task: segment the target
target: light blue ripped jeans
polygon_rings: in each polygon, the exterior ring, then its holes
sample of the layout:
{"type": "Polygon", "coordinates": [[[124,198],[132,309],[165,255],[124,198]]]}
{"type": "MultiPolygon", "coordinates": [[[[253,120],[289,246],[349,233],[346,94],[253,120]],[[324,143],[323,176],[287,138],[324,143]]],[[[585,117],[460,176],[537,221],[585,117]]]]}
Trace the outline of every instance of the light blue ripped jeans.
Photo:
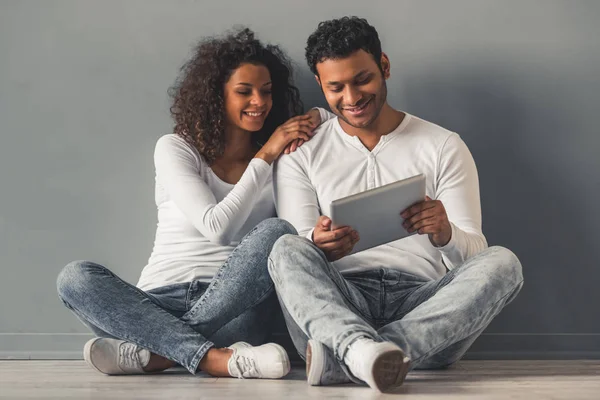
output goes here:
{"type": "Polygon", "coordinates": [[[433,281],[391,269],[381,268],[363,272],[343,275],[327,260],[323,252],[305,237],[286,235],[277,241],[269,258],[269,271],[273,279],[291,337],[300,355],[304,358],[308,339],[314,339],[326,345],[341,363],[349,345],[359,337],[371,338],[377,341],[389,341],[398,345],[412,359],[412,368],[425,369],[446,367],[459,360],[497,314],[516,297],[523,284],[522,267],[516,256],[510,251],[501,247],[492,247],[469,259],[462,265],[448,272],[444,277],[433,281]]]}
{"type": "Polygon", "coordinates": [[[99,337],[108,337],[126,340],[182,365],[192,373],[196,372],[200,361],[211,347],[224,347],[239,341],[245,341],[255,345],[263,344],[270,333],[271,322],[278,313],[278,306],[272,281],[267,270],[267,258],[274,244],[283,235],[297,233],[292,225],[283,220],[272,218],[260,223],[244,237],[215,276],[211,282],[196,281],[165,286],[145,292],[122,280],[104,266],[86,261],[79,261],[68,264],[60,273],[57,280],[58,294],[65,305],[99,337]]]}

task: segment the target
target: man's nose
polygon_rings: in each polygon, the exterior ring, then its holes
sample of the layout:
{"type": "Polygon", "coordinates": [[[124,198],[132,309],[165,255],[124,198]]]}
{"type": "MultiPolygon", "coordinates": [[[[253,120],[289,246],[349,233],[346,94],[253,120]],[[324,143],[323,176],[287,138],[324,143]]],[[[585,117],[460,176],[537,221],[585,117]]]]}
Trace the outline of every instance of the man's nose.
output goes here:
{"type": "Polygon", "coordinates": [[[355,105],[361,100],[362,96],[360,92],[353,87],[352,86],[348,86],[344,92],[344,104],[348,106],[353,106],[355,105]]]}

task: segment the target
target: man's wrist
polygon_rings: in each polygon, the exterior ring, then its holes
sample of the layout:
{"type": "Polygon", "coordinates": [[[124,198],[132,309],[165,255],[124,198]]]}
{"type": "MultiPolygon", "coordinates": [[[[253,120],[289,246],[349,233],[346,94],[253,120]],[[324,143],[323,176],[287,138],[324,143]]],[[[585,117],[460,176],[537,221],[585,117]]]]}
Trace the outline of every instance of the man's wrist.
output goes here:
{"type": "Polygon", "coordinates": [[[439,246],[434,243],[433,243],[435,247],[439,250],[444,250],[450,248],[453,244],[454,241],[453,240],[455,235],[453,223],[450,223],[450,234],[449,238],[445,244],[439,246]]]}

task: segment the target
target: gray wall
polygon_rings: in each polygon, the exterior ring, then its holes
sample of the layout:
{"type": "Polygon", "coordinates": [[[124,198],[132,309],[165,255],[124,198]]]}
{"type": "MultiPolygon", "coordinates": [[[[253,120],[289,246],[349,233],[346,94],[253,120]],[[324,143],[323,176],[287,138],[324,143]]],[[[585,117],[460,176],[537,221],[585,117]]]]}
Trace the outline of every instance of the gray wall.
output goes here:
{"type": "Polygon", "coordinates": [[[596,357],[600,355],[599,281],[600,157],[595,157],[600,145],[595,122],[599,112],[600,27],[595,23],[600,15],[600,3],[592,1],[319,1],[284,2],[275,0],[248,2],[224,1],[0,1],[0,269],[0,357],[79,357],[82,343],[88,338],[87,330],[60,303],[55,292],[55,279],[61,267],[73,259],[90,259],[104,264],[128,281],[135,282],[151,250],[156,219],[153,197],[153,147],[156,139],[171,129],[166,92],[196,39],[244,22],[257,31],[262,39],[282,44],[298,64],[298,80],[306,105],[325,104],[303,60],[304,41],[319,21],[348,14],[364,16],[377,27],[393,67],[389,84],[390,104],[459,132],[473,152],[480,174],[485,231],[490,243],[511,247],[523,261],[526,284],[519,298],[496,319],[471,351],[470,357],[596,357]]]}

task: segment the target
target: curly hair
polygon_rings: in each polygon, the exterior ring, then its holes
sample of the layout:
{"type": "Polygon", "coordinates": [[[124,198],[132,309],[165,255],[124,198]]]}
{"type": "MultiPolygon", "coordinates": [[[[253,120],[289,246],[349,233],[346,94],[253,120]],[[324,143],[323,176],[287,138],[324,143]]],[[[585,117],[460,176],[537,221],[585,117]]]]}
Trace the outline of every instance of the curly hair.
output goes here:
{"type": "Polygon", "coordinates": [[[366,19],[353,16],[351,17],[345,17],[321,22],[313,33],[309,36],[305,50],[305,54],[306,60],[311,71],[316,75],[318,75],[316,67],[317,64],[327,59],[337,59],[344,58],[356,51],[361,49],[373,56],[376,63],[381,71],[381,43],[376,29],[368,23],[366,19]]]}
{"type": "Polygon", "coordinates": [[[208,164],[212,165],[217,158],[223,154],[226,145],[224,132],[225,126],[224,86],[232,74],[241,64],[248,63],[265,66],[269,71],[271,77],[273,106],[261,130],[252,133],[252,141],[259,147],[265,143],[276,128],[290,118],[303,112],[303,107],[298,89],[293,84],[293,74],[291,64],[284,52],[276,45],[264,45],[254,37],[254,33],[250,29],[242,27],[221,37],[209,37],[200,41],[196,47],[191,59],[184,64],[175,83],[168,91],[173,101],[170,111],[175,123],[173,132],[197,149],[208,164]]]}

